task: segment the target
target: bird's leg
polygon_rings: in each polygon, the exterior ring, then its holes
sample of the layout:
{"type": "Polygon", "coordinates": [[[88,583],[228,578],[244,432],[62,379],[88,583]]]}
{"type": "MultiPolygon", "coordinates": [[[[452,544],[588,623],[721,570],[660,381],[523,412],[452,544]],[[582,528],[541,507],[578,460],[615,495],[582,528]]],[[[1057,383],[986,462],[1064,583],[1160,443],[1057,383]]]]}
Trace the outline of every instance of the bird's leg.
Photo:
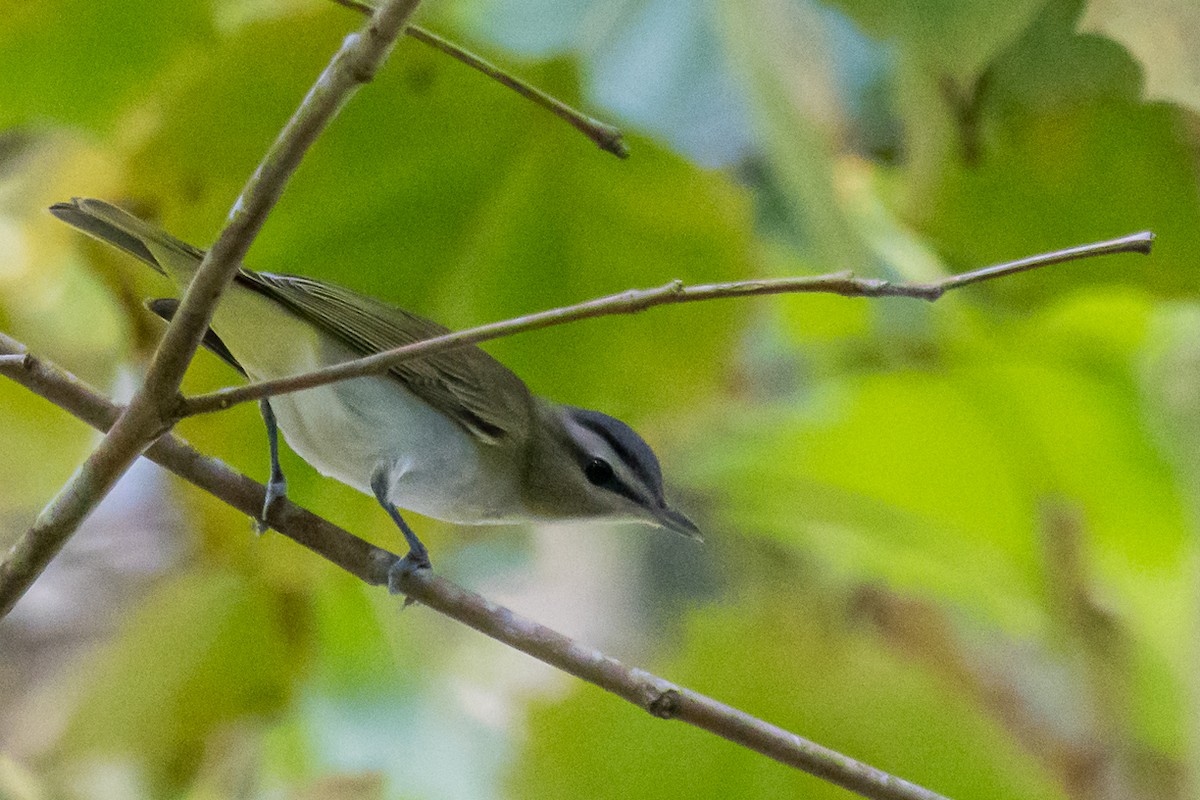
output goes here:
{"type": "Polygon", "coordinates": [[[279,462],[278,428],[276,419],[268,399],[263,398],[259,403],[260,409],[267,431],[270,456],[270,476],[267,486],[263,508],[259,519],[254,520],[255,533],[262,534],[268,529],[267,519],[271,506],[276,500],[287,497],[287,483],[279,462]]]}
{"type": "Polygon", "coordinates": [[[382,466],[372,474],[371,485],[374,496],[401,530],[409,546],[409,552],[389,570],[389,589],[394,593],[399,593],[397,578],[419,569],[429,569],[431,565],[427,549],[387,497],[389,485],[387,469],[382,466]]]}

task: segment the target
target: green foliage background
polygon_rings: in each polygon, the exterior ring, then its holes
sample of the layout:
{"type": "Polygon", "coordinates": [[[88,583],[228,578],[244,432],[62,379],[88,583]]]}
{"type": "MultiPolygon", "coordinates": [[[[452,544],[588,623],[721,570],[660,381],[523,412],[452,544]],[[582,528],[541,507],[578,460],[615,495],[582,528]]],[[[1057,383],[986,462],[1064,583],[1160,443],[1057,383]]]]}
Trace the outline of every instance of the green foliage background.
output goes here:
{"type": "MultiPolygon", "coordinates": [[[[1200,11],[1174,2],[791,0],[429,0],[422,21],[629,131],[633,157],[619,163],[543,112],[447,58],[407,41],[315,146],[249,255],[250,266],[335,280],[459,327],[681,277],[686,283],[837,271],[913,281],[1147,228],[1159,235],[1154,254],[1069,264],[959,291],[934,304],[802,296],[674,307],[514,337],[487,346],[542,394],[627,418],[659,449],[675,497],[709,535],[704,549],[645,529],[462,530],[421,520],[439,570],[617,656],[954,798],[1178,798],[1196,796],[1196,528],[1200,451],[1200,172],[1200,11]]],[[[239,514],[146,466],[136,469],[0,630],[0,797],[229,798],[843,797],[846,793],[690,728],[658,721],[419,608],[407,610],[276,535],[255,539],[239,514]]],[[[62,229],[43,209],[74,194],[119,200],[201,246],[211,241],[248,174],[358,16],[319,0],[184,0],[174,3],[0,0],[0,328],[109,393],[126,397],[160,331],[139,303],[166,290],[151,273],[62,229]]],[[[12,383],[0,380],[0,545],[16,539],[95,442],[93,433],[12,383]]],[[[371,502],[286,455],[291,497],[368,538],[397,548],[395,530],[371,502]]],[[[264,438],[252,407],[182,424],[187,439],[257,478],[266,475],[264,438]]],[[[184,387],[195,392],[235,382],[233,372],[201,353],[184,387]]]]}

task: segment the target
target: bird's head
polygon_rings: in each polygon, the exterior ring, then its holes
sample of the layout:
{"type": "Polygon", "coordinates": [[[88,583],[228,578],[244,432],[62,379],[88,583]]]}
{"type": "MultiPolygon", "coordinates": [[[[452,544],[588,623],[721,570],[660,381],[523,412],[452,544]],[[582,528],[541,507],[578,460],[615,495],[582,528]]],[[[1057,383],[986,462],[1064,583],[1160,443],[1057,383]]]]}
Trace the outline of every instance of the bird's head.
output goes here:
{"type": "Polygon", "coordinates": [[[606,519],[617,521],[635,521],[659,526],[695,539],[701,539],[698,529],[686,516],[670,507],[664,499],[662,472],[657,458],[650,446],[628,425],[615,418],[595,411],[546,403],[539,408],[540,424],[531,446],[526,476],[527,505],[541,518],[563,520],[606,519]]]}

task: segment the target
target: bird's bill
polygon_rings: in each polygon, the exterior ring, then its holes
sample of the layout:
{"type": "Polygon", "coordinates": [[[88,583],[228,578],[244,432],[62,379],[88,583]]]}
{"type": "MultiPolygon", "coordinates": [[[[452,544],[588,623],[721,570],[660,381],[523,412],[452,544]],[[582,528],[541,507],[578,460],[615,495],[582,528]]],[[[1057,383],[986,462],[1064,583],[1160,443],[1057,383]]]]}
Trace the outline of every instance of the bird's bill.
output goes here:
{"type": "Polygon", "coordinates": [[[654,512],[659,525],[667,529],[698,541],[703,541],[703,537],[695,524],[683,514],[671,508],[665,506],[654,512]]]}

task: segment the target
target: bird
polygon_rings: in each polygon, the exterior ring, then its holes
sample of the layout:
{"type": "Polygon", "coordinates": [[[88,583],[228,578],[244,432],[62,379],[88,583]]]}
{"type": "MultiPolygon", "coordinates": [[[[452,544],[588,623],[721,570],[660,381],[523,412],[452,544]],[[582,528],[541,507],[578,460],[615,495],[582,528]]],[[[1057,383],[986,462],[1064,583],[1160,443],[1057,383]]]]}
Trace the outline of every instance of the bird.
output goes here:
{"type": "MultiPolygon", "coordinates": [[[[602,412],[556,403],[533,394],[516,374],[473,344],[400,363],[384,372],[260,400],[270,452],[270,475],[258,529],[264,531],[269,510],[288,490],[278,457],[278,434],[315,470],[374,497],[400,529],[410,549],[393,569],[403,572],[431,567],[428,550],[400,513],[401,509],[452,523],[470,525],[601,520],[648,523],[699,540],[698,526],[665,501],[662,470],[654,450],[627,424],[602,412]]],[[[448,329],[407,310],[316,278],[254,271],[241,265],[213,314],[202,344],[253,382],[294,375],[449,333],[448,329]]],[[[98,199],[76,198],[49,207],[52,214],[80,231],[126,252],[172,280],[180,293],[188,286],[206,253],[117,206],[98,199]]],[[[146,305],[153,313],[169,321],[179,306],[176,298],[153,298],[146,305]]]]}

